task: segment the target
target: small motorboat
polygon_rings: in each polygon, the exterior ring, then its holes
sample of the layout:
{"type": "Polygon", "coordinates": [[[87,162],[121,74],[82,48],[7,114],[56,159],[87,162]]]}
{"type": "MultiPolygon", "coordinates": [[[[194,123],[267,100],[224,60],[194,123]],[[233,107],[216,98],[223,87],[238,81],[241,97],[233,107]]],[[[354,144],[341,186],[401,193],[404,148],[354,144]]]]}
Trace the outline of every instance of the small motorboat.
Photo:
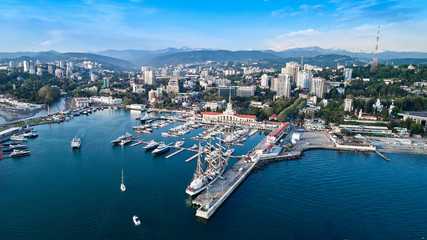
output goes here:
{"type": "Polygon", "coordinates": [[[141,222],[138,216],[134,215],[133,217],[133,221],[136,226],[142,225],[141,224],[141,222]]]}

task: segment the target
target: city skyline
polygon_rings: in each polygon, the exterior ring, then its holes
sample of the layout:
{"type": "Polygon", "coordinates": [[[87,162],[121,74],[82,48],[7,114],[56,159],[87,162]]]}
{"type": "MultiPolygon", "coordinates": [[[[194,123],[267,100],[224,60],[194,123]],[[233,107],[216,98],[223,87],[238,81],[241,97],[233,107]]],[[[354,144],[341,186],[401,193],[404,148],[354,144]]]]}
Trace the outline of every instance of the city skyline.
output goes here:
{"type": "Polygon", "coordinates": [[[25,51],[43,51],[54,50],[62,52],[71,51],[100,51],[108,49],[135,49],[154,50],[170,47],[179,48],[186,46],[194,48],[238,50],[265,50],[269,49],[278,51],[292,48],[318,46],[322,48],[343,49],[354,52],[374,52],[377,25],[381,26],[379,50],[427,52],[427,46],[423,43],[427,36],[427,19],[426,9],[427,3],[415,0],[402,3],[392,0],[379,1],[369,0],[356,3],[346,0],[287,2],[272,0],[246,1],[222,1],[208,2],[186,1],[104,1],[89,0],[81,1],[63,1],[59,3],[50,0],[28,1],[13,1],[8,0],[0,2],[0,26],[5,37],[0,39],[0,52],[25,51]]]}

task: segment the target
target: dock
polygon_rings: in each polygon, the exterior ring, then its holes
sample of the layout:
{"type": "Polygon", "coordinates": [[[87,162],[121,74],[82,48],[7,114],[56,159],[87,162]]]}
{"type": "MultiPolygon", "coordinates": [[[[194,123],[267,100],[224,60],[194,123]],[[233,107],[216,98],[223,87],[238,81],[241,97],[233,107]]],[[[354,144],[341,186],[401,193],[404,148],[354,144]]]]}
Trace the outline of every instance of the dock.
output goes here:
{"type": "Polygon", "coordinates": [[[165,157],[167,159],[187,149],[182,148],[169,155],[165,157]]]}
{"type": "Polygon", "coordinates": [[[376,153],[388,162],[390,162],[390,159],[388,158],[384,155],[376,150],[375,151],[376,153]]]}
{"type": "Polygon", "coordinates": [[[198,156],[198,154],[195,155],[186,160],[185,161],[185,162],[189,162],[195,158],[199,157],[198,156]]]}
{"type": "Polygon", "coordinates": [[[145,141],[144,143],[142,139],[141,141],[135,141],[137,142],[130,145],[132,147],[140,144],[145,143],[145,141]]]}
{"type": "Polygon", "coordinates": [[[205,219],[209,219],[222,204],[234,191],[244,180],[252,171],[255,167],[258,161],[252,162],[247,162],[243,159],[241,159],[232,166],[228,171],[223,174],[221,178],[217,179],[211,186],[192,201],[193,204],[200,206],[196,212],[196,216],[205,219]]]}

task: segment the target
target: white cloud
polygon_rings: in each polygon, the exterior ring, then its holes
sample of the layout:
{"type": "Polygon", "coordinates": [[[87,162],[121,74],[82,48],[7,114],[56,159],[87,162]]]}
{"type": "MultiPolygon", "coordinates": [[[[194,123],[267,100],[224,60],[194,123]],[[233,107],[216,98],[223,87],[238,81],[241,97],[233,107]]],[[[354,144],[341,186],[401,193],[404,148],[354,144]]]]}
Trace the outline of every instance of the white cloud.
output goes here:
{"type": "Polygon", "coordinates": [[[313,29],[305,29],[307,30],[294,31],[287,34],[285,35],[291,37],[295,36],[304,35],[306,36],[311,34],[315,32],[315,30],[313,29]]]}
{"type": "Polygon", "coordinates": [[[47,41],[40,42],[40,45],[44,46],[51,45],[52,41],[51,40],[47,40],[47,41]]]}
{"type": "MultiPolygon", "coordinates": [[[[310,29],[290,32],[281,34],[274,38],[265,40],[266,47],[275,50],[284,50],[292,48],[318,46],[324,48],[332,48],[345,49],[351,51],[373,52],[374,51],[378,25],[370,24],[365,24],[354,27],[340,28],[329,30],[316,30],[310,29]]],[[[389,50],[394,51],[422,51],[427,52],[427,45],[424,43],[427,38],[427,20],[423,21],[409,21],[398,23],[393,23],[381,25],[379,44],[379,51],[389,50]]]]}

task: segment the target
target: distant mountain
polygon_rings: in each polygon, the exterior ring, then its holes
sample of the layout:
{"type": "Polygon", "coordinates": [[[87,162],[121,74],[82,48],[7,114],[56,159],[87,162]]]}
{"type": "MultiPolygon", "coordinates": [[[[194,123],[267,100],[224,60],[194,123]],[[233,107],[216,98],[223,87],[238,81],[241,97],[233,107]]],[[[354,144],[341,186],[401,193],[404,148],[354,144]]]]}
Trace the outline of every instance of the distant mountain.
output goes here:
{"type": "Polygon", "coordinates": [[[283,59],[283,58],[277,56],[269,53],[265,53],[260,51],[238,51],[216,50],[202,50],[200,51],[195,51],[183,52],[160,56],[153,58],[149,63],[154,66],[158,66],[172,64],[184,64],[200,62],[213,61],[221,62],[228,61],[242,62],[243,61],[279,61],[283,59]]]}
{"type": "Polygon", "coordinates": [[[73,52],[65,53],[61,53],[54,51],[48,51],[46,52],[27,52],[5,53],[0,53],[0,63],[2,62],[6,63],[10,61],[14,61],[33,60],[38,60],[42,62],[42,63],[46,62],[63,61],[81,59],[95,61],[108,66],[108,68],[116,70],[133,69],[135,65],[125,60],[89,53],[79,53],[73,52]]]}
{"type": "MultiPolygon", "coordinates": [[[[321,55],[327,55],[331,54],[344,55],[356,58],[369,59],[373,59],[373,53],[357,53],[344,50],[330,49],[325,49],[315,46],[311,47],[299,48],[288,49],[283,51],[275,52],[277,51],[268,50],[264,51],[264,52],[273,54],[282,57],[286,58],[291,57],[297,57],[301,58],[301,56],[308,57],[313,57],[321,55]]],[[[404,52],[386,51],[384,52],[378,53],[378,58],[383,60],[403,58],[427,58],[427,53],[419,52],[404,52]]]]}
{"type": "Polygon", "coordinates": [[[97,54],[125,60],[131,62],[136,65],[139,66],[148,64],[151,60],[157,57],[171,54],[176,53],[192,51],[194,50],[190,48],[184,47],[179,49],[175,48],[169,48],[158,50],[107,50],[95,53],[97,54]]]}

